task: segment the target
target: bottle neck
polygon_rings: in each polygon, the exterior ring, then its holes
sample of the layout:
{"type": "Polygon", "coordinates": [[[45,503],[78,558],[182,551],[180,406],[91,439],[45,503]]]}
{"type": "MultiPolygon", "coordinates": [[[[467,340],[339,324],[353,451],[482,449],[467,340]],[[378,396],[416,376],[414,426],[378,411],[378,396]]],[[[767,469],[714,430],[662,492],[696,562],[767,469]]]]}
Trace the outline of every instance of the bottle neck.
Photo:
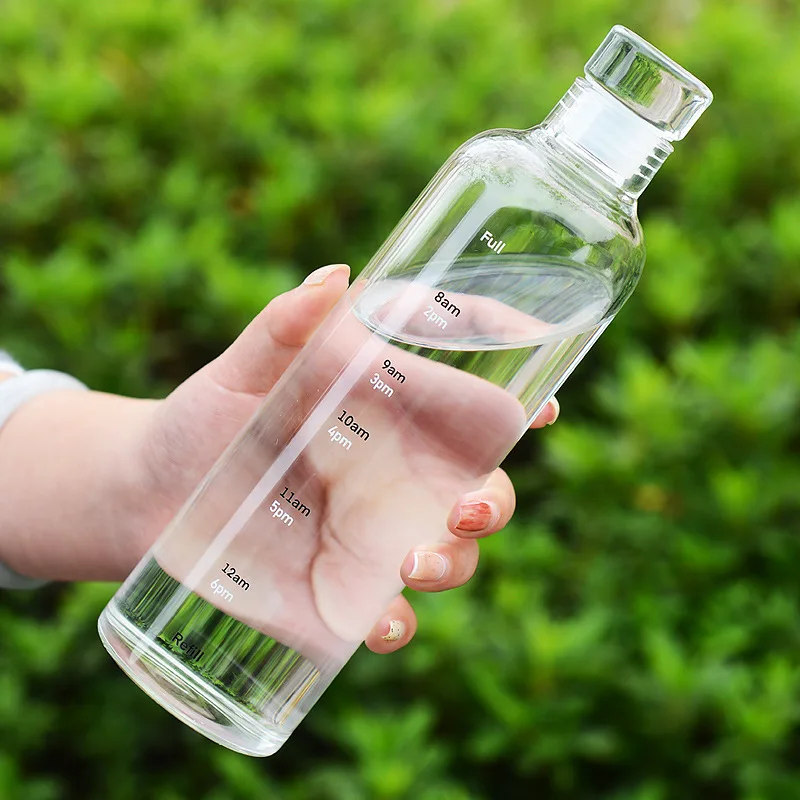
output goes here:
{"type": "Polygon", "coordinates": [[[641,194],[673,149],[663,132],[644,120],[596,83],[579,77],[541,126],[555,144],[589,165],[617,190],[635,199],[641,194]]]}

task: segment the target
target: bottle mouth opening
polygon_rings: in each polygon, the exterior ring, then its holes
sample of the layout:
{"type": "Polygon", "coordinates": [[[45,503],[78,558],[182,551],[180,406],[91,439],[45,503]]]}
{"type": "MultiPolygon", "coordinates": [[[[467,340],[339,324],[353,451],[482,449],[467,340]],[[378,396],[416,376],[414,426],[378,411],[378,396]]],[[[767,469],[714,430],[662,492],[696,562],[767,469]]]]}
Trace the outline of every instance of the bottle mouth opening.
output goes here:
{"type": "Polygon", "coordinates": [[[713,95],[708,87],[699,79],[644,39],[622,25],[616,25],[609,33],[587,63],[585,69],[587,78],[595,82],[639,117],[660,131],[662,137],[670,141],[682,139],[713,100],[713,95]]]}

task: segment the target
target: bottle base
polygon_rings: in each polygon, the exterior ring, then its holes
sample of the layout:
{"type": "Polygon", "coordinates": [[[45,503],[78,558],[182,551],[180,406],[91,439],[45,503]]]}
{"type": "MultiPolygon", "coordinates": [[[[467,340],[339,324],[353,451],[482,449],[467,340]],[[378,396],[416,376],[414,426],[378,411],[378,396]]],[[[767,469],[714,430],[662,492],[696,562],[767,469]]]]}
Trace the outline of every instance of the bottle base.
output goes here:
{"type": "Polygon", "coordinates": [[[150,697],[185,724],[218,744],[245,755],[262,757],[274,754],[288,739],[289,733],[266,724],[263,718],[254,716],[221,692],[217,691],[193,671],[179,662],[127,620],[110,605],[101,615],[98,624],[99,635],[107,651],[126,674],[150,697]]]}

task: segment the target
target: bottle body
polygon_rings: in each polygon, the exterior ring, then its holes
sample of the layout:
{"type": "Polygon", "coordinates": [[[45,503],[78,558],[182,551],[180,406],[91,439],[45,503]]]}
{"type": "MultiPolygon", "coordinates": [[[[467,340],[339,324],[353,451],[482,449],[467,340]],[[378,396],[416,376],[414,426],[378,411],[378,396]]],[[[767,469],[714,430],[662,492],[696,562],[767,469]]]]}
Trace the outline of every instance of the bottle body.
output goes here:
{"type": "Polygon", "coordinates": [[[445,536],[447,515],[462,492],[479,488],[614,316],[634,287],[644,259],[641,235],[632,204],[626,207],[600,192],[553,147],[544,128],[526,132],[494,131],[475,137],[451,157],[262,404],[260,409],[103,612],[100,635],[117,662],[154,698],[188,724],[218,742],[245,753],[264,756],[276,751],[345,663],[402,586],[398,570],[413,547],[445,536]]]}

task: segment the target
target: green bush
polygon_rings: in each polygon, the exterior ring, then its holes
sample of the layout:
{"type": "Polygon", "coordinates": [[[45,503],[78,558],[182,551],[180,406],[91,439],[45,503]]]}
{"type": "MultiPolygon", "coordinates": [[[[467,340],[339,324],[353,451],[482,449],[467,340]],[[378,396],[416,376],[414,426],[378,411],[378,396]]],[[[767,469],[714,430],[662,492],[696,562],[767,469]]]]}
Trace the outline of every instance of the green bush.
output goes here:
{"type": "Polygon", "coordinates": [[[0,799],[214,800],[463,800],[485,798],[785,800],[800,797],[800,368],[800,18],[796,5],[778,0],[643,4],[622,0],[483,0],[359,3],[349,0],[112,0],[4,0],[0,28],[0,242],[0,341],[30,366],[55,365],[104,390],[160,396],[221,350],[266,302],[319,264],[340,261],[362,266],[451,149],[480,129],[534,125],[554,105],[613,22],[632,26],[706,80],[718,99],[644,196],[642,213],[650,257],[640,289],[561,394],[563,418],[554,429],[528,435],[509,460],[521,504],[511,530],[486,543],[480,573],[467,590],[414,600],[422,623],[417,643],[392,658],[360,652],[283,752],[263,762],[217,748],[167,716],[114,667],[95,636],[94,620],[114,588],[103,585],[51,587],[35,595],[5,593],[0,606],[0,799]]]}

